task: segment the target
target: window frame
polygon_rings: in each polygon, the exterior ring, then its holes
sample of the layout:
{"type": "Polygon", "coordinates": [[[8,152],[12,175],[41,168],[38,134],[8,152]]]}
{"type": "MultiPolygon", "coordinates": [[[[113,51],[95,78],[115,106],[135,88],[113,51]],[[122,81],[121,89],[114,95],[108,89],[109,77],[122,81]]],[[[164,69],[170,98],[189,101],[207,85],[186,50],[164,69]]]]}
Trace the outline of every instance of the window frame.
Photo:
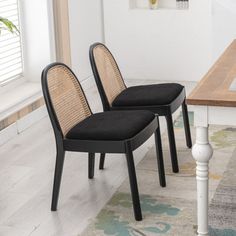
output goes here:
{"type": "Polygon", "coordinates": [[[17,15],[19,24],[18,27],[20,33],[19,34],[20,49],[21,57],[21,68],[22,72],[19,74],[15,76],[9,78],[2,81],[0,81],[0,92],[6,90],[3,88],[8,87],[14,87],[26,81],[25,79],[24,72],[25,72],[24,57],[23,37],[24,37],[22,32],[22,25],[21,10],[20,1],[18,0],[16,0],[17,8],[17,15]]]}

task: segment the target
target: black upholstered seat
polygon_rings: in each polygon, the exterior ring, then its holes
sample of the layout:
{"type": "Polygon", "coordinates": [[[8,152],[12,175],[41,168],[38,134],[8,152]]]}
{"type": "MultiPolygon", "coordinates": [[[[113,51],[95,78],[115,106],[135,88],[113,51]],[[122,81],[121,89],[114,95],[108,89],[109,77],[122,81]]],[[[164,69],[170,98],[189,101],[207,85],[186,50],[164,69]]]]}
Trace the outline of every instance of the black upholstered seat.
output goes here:
{"type": "MultiPolygon", "coordinates": [[[[57,210],[60,187],[65,156],[66,151],[81,152],[88,152],[88,179],[94,179],[95,153],[100,153],[105,159],[105,153],[121,153],[126,154],[126,158],[135,219],[138,221],[142,220],[142,214],[133,155],[133,151],[138,148],[155,133],[156,154],[159,178],[161,187],[166,186],[165,175],[161,143],[160,130],[157,116],[152,112],[143,110],[135,111],[108,111],[101,113],[93,114],[90,108],[82,88],[76,76],[70,68],[62,63],[52,63],[45,68],[42,73],[42,87],[45,101],[54,132],[56,141],[56,160],[51,208],[52,212],[57,210]]],[[[103,164],[100,160],[99,168],[103,170],[103,164]]]]}
{"type": "Polygon", "coordinates": [[[184,88],[182,85],[174,83],[166,83],[162,84],[158,84],[139,86],[135,86],[127,88],[120,93],[114,100],[112,104],[112,106],[116,107],[117,106],[143,106],[160,105],[164,105],[169,104],[180,95],[180,94],[184,88]]]}
{"type": "MultiPolygon", "coordinates": [[[[172,114],[181,106],[182,106],[183,117],[187,147],[191,148],[192,144],[188,113],[186,102],[186,95],[184,85],[174,83],[136,86],[127,88],[120,70],[113,55],[105,45],[100,43],[96,43],[91,45],[89,54],[91,65],[96,83],[98,88],[103,105],[104,111],[119,110],[146,110],[151,111],[159,116],[165,116],[167,124],[167,127],[173,172],[177,173],[179,171],[176,146],[175,139],[172,114]]],[[[103,169],[105,156],[102,152],[100,160],[100,169],[103,169]]]]}
{"type": "Polygon", "coordinates": [[[70,139],[91,140],[115,140],[113,141],[129,139],[133,137],[146,127],[149,123],[155,119],[155,115],[148,111],[109,111],[106,112],[94,114],[84,120],[76,125],[67,133],[66,138],[70,139]]]}

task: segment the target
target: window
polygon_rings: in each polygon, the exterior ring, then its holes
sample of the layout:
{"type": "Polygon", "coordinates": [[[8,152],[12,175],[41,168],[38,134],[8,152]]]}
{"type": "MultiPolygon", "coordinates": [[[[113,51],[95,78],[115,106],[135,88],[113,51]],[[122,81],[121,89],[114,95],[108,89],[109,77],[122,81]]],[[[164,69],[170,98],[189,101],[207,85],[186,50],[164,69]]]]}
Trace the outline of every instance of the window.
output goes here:
{"type": "MultiPolygon", "coordinates": [[[[21,77],[23,72],[22,54],[21,41],[20,35],[14,34],[12,34],[6,31],[2,31],[2,33],[0,36],[0,84],[13,79],[21,77]]],[[[14,23],[18,28],[19,30],[19,21],[18,0],[0,0],[0,16],[8,19],[14,23]]]]}

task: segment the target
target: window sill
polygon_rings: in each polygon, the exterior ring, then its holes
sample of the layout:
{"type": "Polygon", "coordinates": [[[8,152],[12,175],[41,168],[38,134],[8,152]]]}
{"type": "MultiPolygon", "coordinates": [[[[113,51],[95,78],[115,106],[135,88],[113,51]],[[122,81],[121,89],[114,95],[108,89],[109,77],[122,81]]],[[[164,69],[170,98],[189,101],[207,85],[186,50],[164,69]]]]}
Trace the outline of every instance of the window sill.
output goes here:
{"type": "Polygon", "coordinates": [[[0,107],[0,120],[2,120],[10,115],[15,112],[16,112],[26,106],[43,96],[42,95],[41,87],[40,83],[26,82],[23,83],[15,86],[15,87],[1,93],[0,94],[0,102],[1,100],[0,107]]]}

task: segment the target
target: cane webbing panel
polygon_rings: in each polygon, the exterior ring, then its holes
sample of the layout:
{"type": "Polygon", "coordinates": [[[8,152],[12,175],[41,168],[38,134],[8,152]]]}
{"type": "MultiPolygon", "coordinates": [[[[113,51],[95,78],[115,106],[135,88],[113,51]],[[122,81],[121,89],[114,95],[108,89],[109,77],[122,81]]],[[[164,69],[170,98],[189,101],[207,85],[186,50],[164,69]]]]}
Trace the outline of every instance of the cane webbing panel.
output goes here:
{"type": "Polygon", "coordinates": [[[110,52],[102,45],[99,45],[94,48],[93,53],[98,72],[105,92],[109,103],[111,105],[113,101],[126,87],[124,83],[123,79],[114,59],[110,52]]]}
{"type": "Polygon", "coordinates": [[[87,117],[91,115],[91,112],[81,88],[79,83],[76,78],[66,67],[61,65],[58,65],[51,68],[48,72],[47,80],[48,82],[48,87],[51,100],[57,117],[62,130],[64,137],[69,130],[79,122],[83,120],[87,117]]]}

